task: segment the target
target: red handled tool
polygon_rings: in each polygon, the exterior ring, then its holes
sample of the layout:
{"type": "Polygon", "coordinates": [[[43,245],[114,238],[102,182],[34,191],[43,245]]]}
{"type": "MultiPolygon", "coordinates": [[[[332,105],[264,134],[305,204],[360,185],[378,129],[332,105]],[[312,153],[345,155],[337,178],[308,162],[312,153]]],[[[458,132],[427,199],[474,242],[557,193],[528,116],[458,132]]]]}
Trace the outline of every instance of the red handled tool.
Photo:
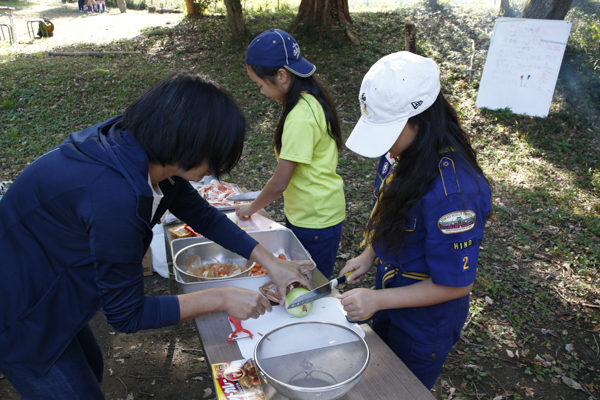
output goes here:
{"type": "Polygon", "coordinates": [[[229,321],[234,325],[235,329],[229,336],[228,341],[231,342],[238,339],[235,337],[237,333],[243,332],[248,334],[250,339],[253,337],[252,333],[249,331],[243,328],[242,325],[241,321],[235,318],[230,315],[229,317],[229,321]]]}
{"type": "Polygon", "coordinates": [[[190,226],[186,224],[184,227],[184,229],[191,233],[193,233],[191,234],[197,237],[201,236],[203,236],[199,234],[193,230],[190,226]]]}

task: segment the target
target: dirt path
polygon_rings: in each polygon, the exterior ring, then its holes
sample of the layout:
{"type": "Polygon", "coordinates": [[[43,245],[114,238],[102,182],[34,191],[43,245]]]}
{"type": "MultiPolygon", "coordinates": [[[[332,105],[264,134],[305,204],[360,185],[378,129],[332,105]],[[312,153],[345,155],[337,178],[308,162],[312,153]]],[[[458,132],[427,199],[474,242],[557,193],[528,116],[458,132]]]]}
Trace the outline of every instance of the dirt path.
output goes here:
{"type": "MultiPolygon", "coordinates": [[[[101,14],[79,13],[77,2],[64,4],[59,1],[55,0],[43,3],[29,3],[25,6],[17,6],[13,12],[16,35],[16,43],[12,46],[8,46],[8,40],[0,42],[0,51],[8,51],[16,53],[27,53],[52,50],[53,48],[79,44],[87,44],[91,46],[108,43],[115,40],[132,38],[138,35],[142,30],[152,27],[157,27],[179,23],[184,18],[184,14],[166,14],[150,13],[146,10],[140,11],[132,10],[122,13],[116,8],[109,9],[107,13],[101,14]],[[27,24],[28,20],[44,18],[49,18],[55,26],[54,36],[50,38],[32,40],[28,33],[27,24]]],[[[8,17],[1,17],[0,20],[8,22],[8,17]]],[[[37,34],[37,24],[34,26],[37,34]]]]}

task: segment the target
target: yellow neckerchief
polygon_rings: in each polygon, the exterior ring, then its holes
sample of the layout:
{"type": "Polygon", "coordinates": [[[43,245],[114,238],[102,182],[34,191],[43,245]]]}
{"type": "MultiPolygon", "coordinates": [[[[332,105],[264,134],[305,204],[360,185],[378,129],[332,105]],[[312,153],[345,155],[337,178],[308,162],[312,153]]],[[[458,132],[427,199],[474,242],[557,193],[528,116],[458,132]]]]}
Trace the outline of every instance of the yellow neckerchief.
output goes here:
{"type": "MultiPolygon", "coordinates": [[[[369,221],[372,218],[377,208],[384,186],[393,179],[394,173],[390,172],[386,178],[381,181],[375,202],[375,203],[370,214],[369,221]]],[[[365,238],[364,236],[360,244],[361,247],[366,245],[369,247],[371,246],[370,239],[372,235],[372,232],[367,232],[365,238]]],[[[392,161],[390,161],[390,171],[396,163],[399,161],[399,157],[393,156],[392,161]]]]}

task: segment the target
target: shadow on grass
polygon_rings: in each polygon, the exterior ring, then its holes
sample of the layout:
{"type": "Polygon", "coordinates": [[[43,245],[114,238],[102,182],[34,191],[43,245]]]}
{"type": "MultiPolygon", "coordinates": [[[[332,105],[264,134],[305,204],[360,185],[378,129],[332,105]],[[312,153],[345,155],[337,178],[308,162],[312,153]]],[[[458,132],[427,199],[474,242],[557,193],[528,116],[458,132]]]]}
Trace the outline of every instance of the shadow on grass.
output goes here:
{"type": "Polygon", "coordinates": [[[600,3],[596,0],[573,0],[571,7],[572,8],[578,7],[579,9],[583,12],[587,14],[600,14],[600,3]]]}
{"type": "Polygon", "coordinates": [[[8,0],[6,1],[2,1],[2,6],[5,6],[12,7],[16,10],[26,9],[27,8],[32,7],[37,5],[34,3],[24,1],[12,0],[8,0]]]}

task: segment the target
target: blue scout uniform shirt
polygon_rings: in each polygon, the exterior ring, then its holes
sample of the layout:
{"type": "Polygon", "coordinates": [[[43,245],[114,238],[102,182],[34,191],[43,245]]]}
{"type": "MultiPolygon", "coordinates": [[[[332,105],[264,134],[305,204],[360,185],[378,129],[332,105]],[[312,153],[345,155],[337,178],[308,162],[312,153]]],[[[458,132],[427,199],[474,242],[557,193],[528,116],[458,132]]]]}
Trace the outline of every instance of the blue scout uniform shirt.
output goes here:
{"type": "MultiPolygon", "coordinates": [[[[431,277],[434,283],[446,286],[461,287],[470,285],[475,280],[479,249],[483,235],[484,224],[491,207],[491,191],[484,177],[455,162],[451,151],[443,151],[440,155],[438,165],[440,173],[427,193],[416,206],[404,236],[405,242],[402,251],[399,255],[385,254],[385,246],[380,244],[372,244],[378,259],[377,288],[389,287],[398,274],[402,276],[403,286],[431,277]]],[[[396,161],[389,153],[381,157],[376,175],[373,208],[377,203],[377,199],[381,190],[392,177],[390,172],[396,161]]]]}
{"type": "MultiPolygon", "coordinates": [[[[404,246],[398,256],[385,254],[385,246],[379,242],[372,245],[377,257],[376,289],[408,286],[430,277],[434,283],[445,286],[462,287],[470,285],[475,280],[479,249],[483,235],[484,224],[491,207],[491,191],[485,179],[470,168],[456,161],[451,151],[441,151],[438,162],[439,174],[428,191],[413,209],[404,237],[404,246]]],[[[431,388],[439,375],[447,355],[458,340],[469,310],[469,295],[431,306],[381,310],[373,315],[373,328],[426,386],[431,388]]],[[[381,188],[392,178],[390,172],[395,161],[389,154],[381,158],[376,178],[374,207],[381,188]]]]}

